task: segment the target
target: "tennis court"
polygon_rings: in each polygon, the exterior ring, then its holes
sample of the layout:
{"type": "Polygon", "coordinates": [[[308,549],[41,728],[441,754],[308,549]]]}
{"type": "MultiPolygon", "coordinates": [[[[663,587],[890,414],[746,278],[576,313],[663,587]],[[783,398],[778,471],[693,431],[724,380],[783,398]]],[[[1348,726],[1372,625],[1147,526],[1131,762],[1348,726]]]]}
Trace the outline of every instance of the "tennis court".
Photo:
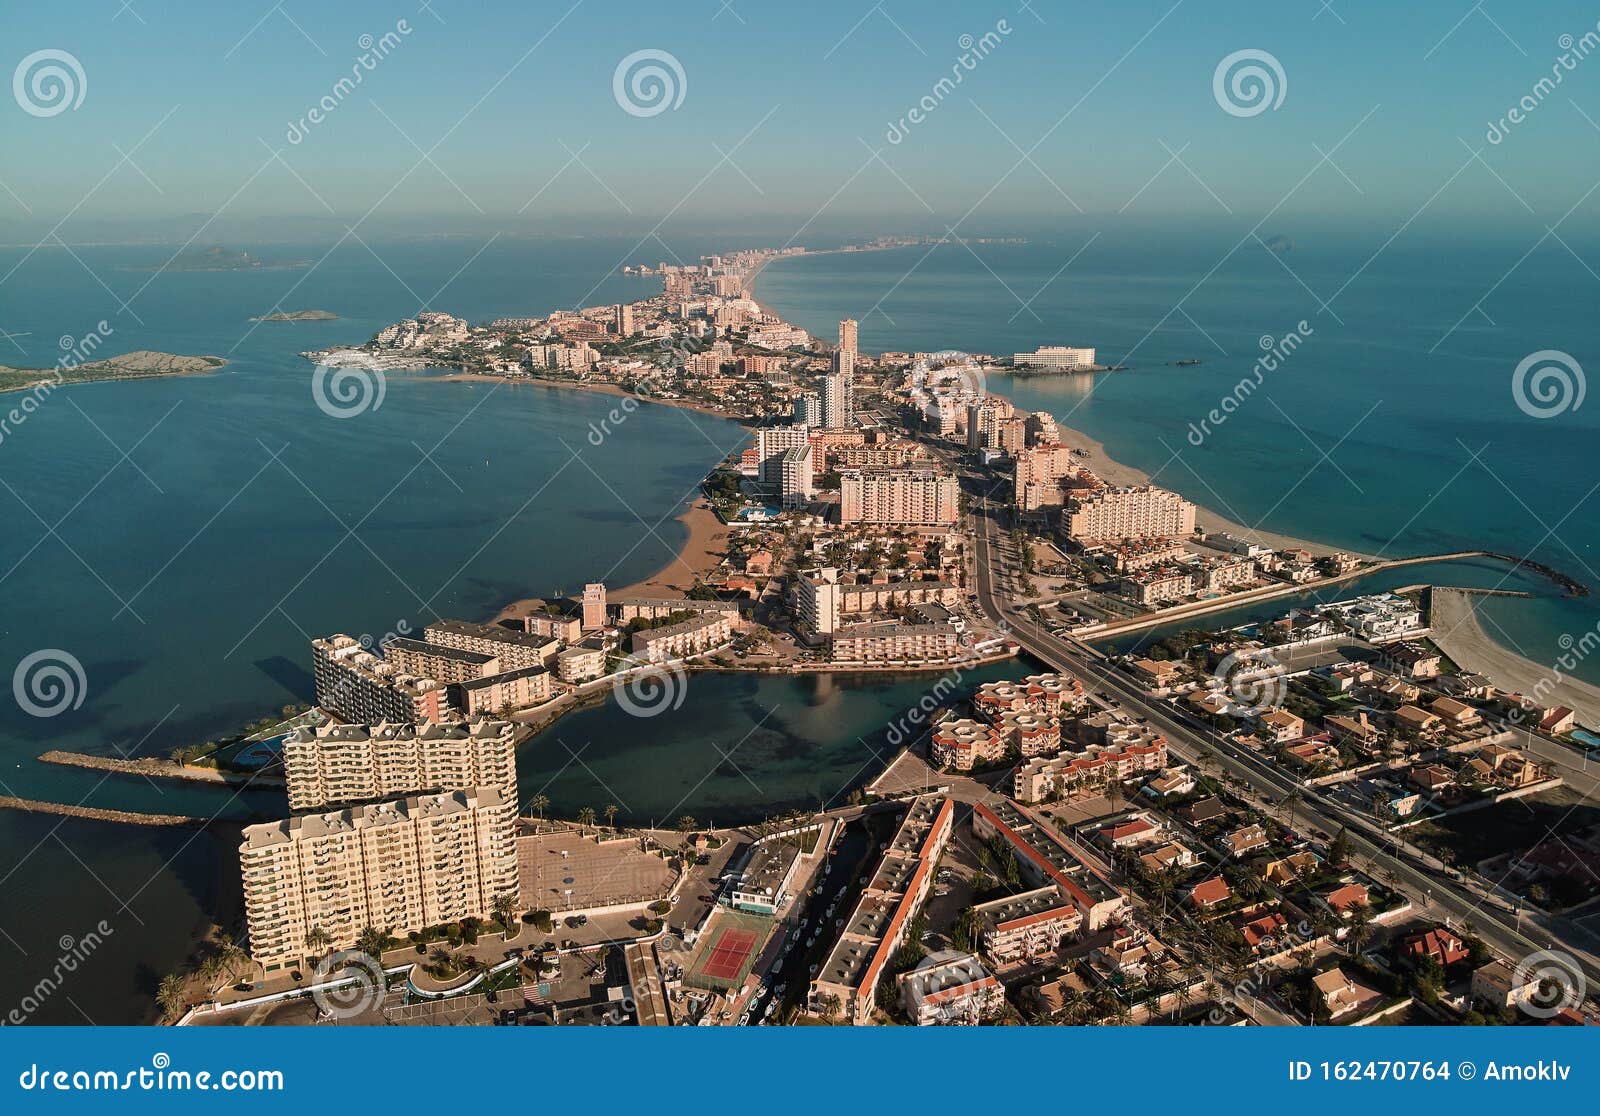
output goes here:
{"type": "Polygon", "coordinates": [[[688,982],[697,986],[718,989],[729,989],[742,984],[753,965],[770,923],[769,919],[728,911],[721,911],[689,969],[688,982]]]}

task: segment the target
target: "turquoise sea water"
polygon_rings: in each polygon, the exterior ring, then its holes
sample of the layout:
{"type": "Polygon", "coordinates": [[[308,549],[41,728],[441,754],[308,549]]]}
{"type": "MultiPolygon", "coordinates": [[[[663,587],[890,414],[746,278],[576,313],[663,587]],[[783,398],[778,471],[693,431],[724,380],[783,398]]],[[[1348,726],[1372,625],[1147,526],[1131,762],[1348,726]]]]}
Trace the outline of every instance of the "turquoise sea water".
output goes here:
{"type": "MultiPolygon", "coordinates": [[[[1359,235],[1311,230],[1280,256],[1255,246],[1229,254],[1242,229],[1171,230],[1164,236],[1043,237],[1027,245],[950,246],[794,258],[773,263],[760,279],[760,296],[810,330],[830,336],[839,317],[856,316],[866,351],[958,349],[1007,355],[1043,344],[1094,344],[1102,363],[1128,363],[1132,370],[1094,376],[996,377],[990,385],[1029,409],[1043,409],[1104,443],[1113,457],[1157,475],[1159,482],[1247,524],[1393,557],[1482,548],[1536,557],[1600,591],[1600,469],[1595,468],[1600,410],[1593,402],[1544,421],[1525,414],[1512,399],[1512,371],[1532,351],[1560,349],[1591,370],[1600,367],[1599,281],[1586,269],[1600,258],[1591,240],[1569,240],[1583,264],[1552,238],[1519,261],[1537,239],[1494,230],[1431,229],[1423,222],[1380,252],[1387,228],[1359,235]],[[1223,424],[1191,440],[1191,431],[1251,369],[1262,337],[1281,338],[1304,320],[1312,330],[1304,342],[1223,424]]],[[[1546,583],[1512,575],[1503,587],[1533,590],[1537,600],[1493,600],[1484,607],[1485,629],[1537,662],[1554,659],[1562,633],[1578,634],[1600,623],[1600,601],[1562,598],[1546,583]]],[[[1600,662],[1589,661],[1578,673],[1600,682],[1600,662]]],[[[1503,566],[1487,576],[1491,586],[1507,576],[1503,566]]],[[[1462,584],[1482,580],[1467,569],[1462,584]]]]}
{"type": "MultiPolygon", "coordinates": [[[[356,342],[424,305],[480,320],[650,294],[657,282],[614,275],[632,241],[503,241],[443,240],[339,248],[314,270],[150,276],[171,248],[43,249],[0,287],[1,364],[45,365],[104,319],[114,330],[102,350],[228,354],[234,363],[213,376],[65,388],[0,440],[0,684],[33,651],[64,649],[84,665],[84,702],[45,720],[0,701],[0,793],[132,809],[241,818],[282,812],[282,798],[101,776],[32,762],[47,747],[160,754],[310,694],[306,638],[335,629],[377,635],[439,615],[481,617],[513,597],[570,589],[602,570],[623,584],[662,566],[683,537],[674,519],[704,469],[744,436],[735,425],[677,410],[643,407],[595,448],[587,438],[613,406],[604,396],[390,375],[380,408],[340,422],[315,408],[304,349],[356,342]],[[283,298],[282,309],[326,308],[342,316],[334,323],[249,324],[283,298]]],[[[996,383],[1031,408],[1048,408],[1179,490],[1277,529],[1399,555],[1478,545],[1530,552],[1592,584],[1597,527],[1585,494],[1593,483],[1594,406],[1538,423],[1510,403],[1509,369],[1534,348],[1564,348],[1585,364],[1599,360],[1590,275],[1558,249],[1531,255],[1474,317],[1430,355],[1430,349],[1522,251],[1395,245],[1333,300],[1334,322],[1280,264],[1328,299],[1378,246],[1302,237],[1288,258],[1241,252],[1216,270],[1216,237],[1178,236],[1131,244],[1103,237],[1057,275],[1086,237],[990,247],[914,250],[782,261],[762,277],[761,296],[821,336],[846,314],[861,318],[863,347],[997,351],[1082,341],[1137,367],[1104,377],[996,383]],[[1267,388],[1197,449],[1184,432],[1247,370],[1261,333],[1283,334],[1305,317],[1316,331],[1267,388]],[[1163,316],[1194,286],[1183,315],[1163,316]]],[[[625,817],[736,820],[841,794],[876,768],[886,723],[918,699],[923,682],[877,678],[822,680],[696,676],[685,707],[642,725],[610,704],[566,717],[518,757],[525,794],[546,793],[559,813],[616,802],[625,817]]],[[[35,1018],[53,1022],[132,1022],[145,1016],[158,978],[182,959],[235,862],[213,838],[1,812],[0,990],[19,1000],[64,947],[107,918],[117,930],[35,1018]]],[[[1539,660],[1559,635],[1597,622],[1592,604],[1557,599],[1545,584],[1513,577],[1538,600],[1493,602],[1491,628],[1539,660]]],[[[1502,570],[1452,566],[1464,584],[1496,584],[1502,570]]],[[[266,257],[321,257],[325,245],[258,249],[266,257]]],[[[737,245],[677,245],[681,255],[737,245]]],[[[0,250],[0,275],[24,256],[0,250]]]]}

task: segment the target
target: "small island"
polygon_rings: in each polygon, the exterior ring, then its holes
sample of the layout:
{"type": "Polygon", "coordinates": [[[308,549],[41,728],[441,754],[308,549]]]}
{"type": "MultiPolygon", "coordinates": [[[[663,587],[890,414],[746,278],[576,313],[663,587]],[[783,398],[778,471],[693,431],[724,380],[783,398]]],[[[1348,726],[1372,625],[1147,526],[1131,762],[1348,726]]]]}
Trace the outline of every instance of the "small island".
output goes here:
{"type": "Polygon", "coordinates": [[[112,380],[123,380],[205,374],[222,367],[228,363],[226,359],[214,356],[190,356],[143,350],[68,367],[32,368],[0,367],[0,392],[25,390],[43,385],[57,386],[65,384],[112,380]]]}
{"type": "Polygon", "coordinates": [[[213,246],[204,249],[180,253],[164,264],[135,270],[181,272],[225,272],[282,269],[298,269],[310,266],[311,261],[305,258],[271,261],[257,257],[244,250],[231,250],[221,246],[213,246]]]}
{"type": "Polygon", "coordinates": [[[298,311],[271,313],[250,318],[253,322],[290,322],[313,321],[333,321],[339,319],[339,315],[325,310],[308,309],[298,311]]]}

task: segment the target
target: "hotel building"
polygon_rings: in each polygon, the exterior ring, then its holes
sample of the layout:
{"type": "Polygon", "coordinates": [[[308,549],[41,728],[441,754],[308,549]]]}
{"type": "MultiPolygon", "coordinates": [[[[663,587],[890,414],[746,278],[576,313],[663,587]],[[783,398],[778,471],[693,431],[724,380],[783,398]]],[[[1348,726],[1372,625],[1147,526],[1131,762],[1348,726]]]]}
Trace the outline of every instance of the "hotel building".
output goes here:
{"type": "Polygon", "coordinates": [[[959,487],[954,474],[931,468],[873,468],[841,471],[841,524],[861,523],[879,525],[927,526],[951,526],[959,519],[959,487]]]}
{"type": "Polygon", "coordinates": [[[1089,370],[1095,367],[1096,350],[1091,347],[1051,346],[1041,346],[1031,353],[1014,353],[1013,365],[1020,368],[1029,367],[1057,371],[1089,370]]]}
{"type": "Polygon", "coordinates": [[[1062,514],[1062,531],[1078,543],[1161,537],[1182,537],[1193,533],[1195,524],[1196,506],[1175,493],[1149,485],[1103,488],[1070,497],[1062,514]]]}
{"type": "Polygon", "coordinates": [[[510,801],[516,797],[515,726],[508,722],[483,720],[472,724],[448,723],[352,725],[332,724],[297,729],[285,738],[282,751],[290,809],[297,813],[406,795],[468,789],[479,786],[494,786],[510,801]]]}
{"type": "Polygon", "coordinates": [[[514,837],[516,803],[493,786],[366,805],[245,827],[239,852],[251,956],[269,972],[293,967],[315,951],[306,944],[314,929],[327,937],[327,949],[351,949],[365,928],[376,927],[397,935],[466,918],[490,918],[499,895],[519,896],[518,861],[514,837]]]}

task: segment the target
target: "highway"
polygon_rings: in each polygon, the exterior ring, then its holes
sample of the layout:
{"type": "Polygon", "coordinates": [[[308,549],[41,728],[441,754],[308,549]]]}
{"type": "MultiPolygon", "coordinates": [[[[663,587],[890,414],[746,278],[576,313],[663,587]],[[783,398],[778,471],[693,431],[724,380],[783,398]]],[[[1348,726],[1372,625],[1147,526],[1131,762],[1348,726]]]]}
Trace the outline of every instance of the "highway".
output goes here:
{"type": "Polygon", "coordinates": [[[1344,809],[1314,788],[1305,787],[1280,768],[1196,722],[1180,719],[1172,707],[1146,694],[1130,678],[1104,664],[1097,653],[1077,641],[1059,636],[1036,624],[1025,611],[995,595],[995,514],[1000,506],[981,494],[971,494],[971,513],[974,524],[974,574],[979,607],[1029,653],[1051,667],[1075,675],[1134,714],[1145,717],[1167,737],[1170,751],[1195,763],[1203,749],[1210,752],[1220,767],[1249,785],[1255,792],[1270,791],[1277,802],[1293,788],[1305,796],[1295,809],[1295,824],[1330,834],[1345,826],[1354,852],[1388,870],[1412,896],[1442,910],[1459,931],[1467,924],[1492,948],[1515,963],[1533,951],[1553,948],[1573,956],[1592,981],[1600,980],[1600,966],[1595,957],[1563,939],[1575,929],[1561,920],[1523,914],[1521,930],[1515,924],[1515,915],[1498,899],[1487,899],[1447,874],[1444,865],[1380,830],[1372,820],[1344,809]]]}

